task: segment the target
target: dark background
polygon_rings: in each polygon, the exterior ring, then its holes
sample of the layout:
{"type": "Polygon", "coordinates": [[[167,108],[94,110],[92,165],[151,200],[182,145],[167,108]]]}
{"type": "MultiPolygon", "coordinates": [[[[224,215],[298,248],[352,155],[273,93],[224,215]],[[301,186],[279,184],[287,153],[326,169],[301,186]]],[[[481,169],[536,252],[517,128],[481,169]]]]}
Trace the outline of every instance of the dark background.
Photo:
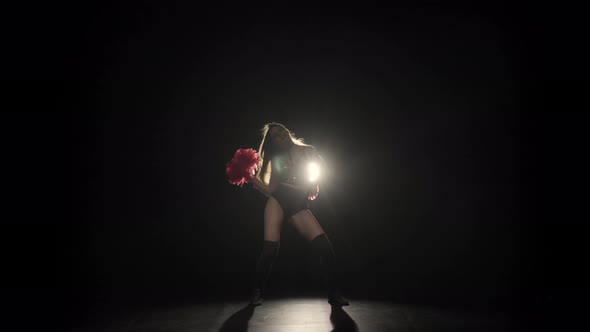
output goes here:
{"type": "MultiPolygon", "coordinates": [[[[26,198],[18,224],[19,255],[12,255],[17,270],[27,271],[23,287],[52,291],[48,301],[58,305],[61,317],[82,317],[101,307],[229,297],[247,299],[251,274],[262,243],[262,215],[266,198],[252,188],[229,185],[223,170],[237,148],[258,148],[260,129],[265,122],[280,121],[319,150],[329,166],[318,198],[311,208],[333,242],[345,283],[345,293],[354,298],[383,298],[406,303],[479,306],[516,310],[546,305],[565,292],[558,266],[570,266],[555,250],[561,239],[547,221],[576,224],[565,209],[555,220],[550,213],[568,191],[552,192],[551,171],[559,168],[556,158],[579,151],[547,137],[548,130],[563,141],[576,141],[580,132],[559,127],[573,118],[552,108],[545,84],[562,71],[548,63],[554,41],[539,8],[402,5],[392,8],[324,8],[272,7],[216,8],[167,5],[105,4],[51,7],[51,18],[40,13],[22,30],[35,36],[36,48],[19,59],[28,65],[12,72],[22,83],[30,76],[39,92],[31,96],[29,87],[18,97],[28,111],[13,119],[19,129],[13,149],[22,162],[14,167],[30,177],[12,177],[16,196],[26,198]]],[[[307,244],[288,224],[284,226],[280,255],[269,284],[271,294],[322,292],[307,244]]],[[[561,174],[563,180],[578,171],[574,166],[561,174]]]]}

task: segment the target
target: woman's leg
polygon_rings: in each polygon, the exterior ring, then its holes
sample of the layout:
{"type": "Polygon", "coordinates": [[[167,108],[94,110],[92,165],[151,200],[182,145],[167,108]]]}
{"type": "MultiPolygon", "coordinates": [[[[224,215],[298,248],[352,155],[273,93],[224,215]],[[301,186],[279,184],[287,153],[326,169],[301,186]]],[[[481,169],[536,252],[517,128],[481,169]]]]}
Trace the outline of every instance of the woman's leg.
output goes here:
{"type": "Polygon", "coordinates": [[[314,240],[318,235],[324,234],[324,230],[316,219],[313,215],[310,210],[306,209],[298,212],[291,217],[290,221],[296,229],[306,240],[310,242],[314,240]]]}
{"type": "Polygon", "coordinates": [[[283,212],[281,206],[272,196],[267,203],[264,214],[264,238],[262,250],[257,262],[253,278],[253,292],[251,300],[251,304],[258,305],[262,303],[262,295],[264,291],[265,284],[270,274],[274,262],[278,254],[281,228],[283,221],[283,212]]]}
{"type": "Polygon", "coordinates": [[[339,294],[338,283],[336,269],[336,261],[333,248],[329,240],[321,226],[313,215],[310,210],[301,210],[291,218],[291,222],[298,231],[311,244],[314,251],[321,259],[321,266],[325,284],[328,288],[328,296],[331,304],[347,305],[350,303],[339,294]]]}

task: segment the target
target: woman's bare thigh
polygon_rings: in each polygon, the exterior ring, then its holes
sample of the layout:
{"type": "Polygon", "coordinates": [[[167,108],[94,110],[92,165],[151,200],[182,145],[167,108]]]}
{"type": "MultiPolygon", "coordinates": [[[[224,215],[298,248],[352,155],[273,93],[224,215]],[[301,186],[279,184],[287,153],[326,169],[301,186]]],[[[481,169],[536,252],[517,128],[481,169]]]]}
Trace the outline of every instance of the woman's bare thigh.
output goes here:
{"type": "Polygon", "coordinates": [[[284,215],[282,208],[276,199],[270,196],[265,207],[264,216],[264,240],[269,241],[279,241],[284,215]]]}
{"type": "Polygon", "coordinates": [[[306,209],[301,211],[300,211],[291,217],[290,221],[294,226],[299,233],[308,241],[312,240],[320,234],[324,233],[323,229],[315,217],[310,210],[306,209]]]}

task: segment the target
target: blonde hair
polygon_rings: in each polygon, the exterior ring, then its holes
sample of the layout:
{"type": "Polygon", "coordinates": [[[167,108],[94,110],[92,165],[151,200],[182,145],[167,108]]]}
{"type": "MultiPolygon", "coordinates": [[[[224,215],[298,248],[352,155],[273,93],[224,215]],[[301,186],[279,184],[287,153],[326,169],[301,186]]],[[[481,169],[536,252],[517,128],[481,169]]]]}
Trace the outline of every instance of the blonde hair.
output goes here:
{"type": "Polygon", "coordinates": [[[269,130],[274,127],[279,127],[287,132],[293,144],[300,146],[312,146],[303,142],[305,139],[296,137],[294,133],[282,124],[277,122],[271,122],[264,125],[260,130],[262,138],[258,151],[260,157],[259,166],[259,170],[256,177],[264,183],[269,184],[272,171],[272,159],[280,150],[266,139],[269,130]]]}

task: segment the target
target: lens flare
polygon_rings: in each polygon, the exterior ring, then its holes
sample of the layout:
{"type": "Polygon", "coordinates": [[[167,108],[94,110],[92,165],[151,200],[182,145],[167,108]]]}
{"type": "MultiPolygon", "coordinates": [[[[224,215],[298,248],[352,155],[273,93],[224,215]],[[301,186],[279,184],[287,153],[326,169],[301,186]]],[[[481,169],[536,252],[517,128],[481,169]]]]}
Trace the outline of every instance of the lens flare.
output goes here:
{"type": "Polygon", "coordinates": [[[320,175],[320,170],[319,166],[315,163],[314,164],[313,162],[309,164],[307,168],[308,172],[308,178],[310,182],[316,182],[320,175]]]}

